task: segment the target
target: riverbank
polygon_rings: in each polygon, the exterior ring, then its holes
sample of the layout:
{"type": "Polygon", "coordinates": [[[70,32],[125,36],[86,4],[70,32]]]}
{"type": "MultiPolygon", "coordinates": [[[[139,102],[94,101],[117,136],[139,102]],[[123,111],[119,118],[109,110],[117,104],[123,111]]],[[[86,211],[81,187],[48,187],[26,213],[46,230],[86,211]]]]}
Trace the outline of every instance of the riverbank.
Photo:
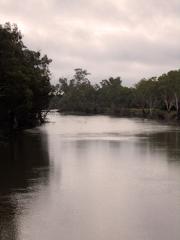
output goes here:
{"type": "Polygon", "coordinates": [[[163,110],[155,109],[150,113],[148,109],[143,109],[145,110],[134,108],[124,108],[114,111],[108,110],[105,112],[88,112],[70,111],[62,111],[58,110],[56,111],[64,115],[68,115],[87,116],[101,115],[112,116],[120,117],[137,118],[144,118],[149,119],[166,122],[169,123],[179,123],[179,121],[177,118],[176,111],[174,111],[168,112],[163,110]]]}
{"type": "MultiPolygon", "coordinates": [[[[136,118],[149,119],[159,121],[163,123],[174,124],[179,124],[180,120],[177,120],[176,113],[175,111],[168,112],[166,111],[155,109],[152,112],[152,114],[149,114],[149,110],[144,108],[144,112],[142,109],[132,108],[126,109],[128,108],[123,108],[118,111],[114,111],[98,112],[86,112],[72,111],[68,111],[52,110],[49,112],[58,112],[64,115],[85,116],[95,116],[99,115],[110,116],[119,117],[136,118]]],[[[40,126],[41,124],[48,123],[48,119],[44,119],[44,122],[40,124],[32,125],[27,127],[21,128],[10,129],[6,127],[2,128],[0,128],[0,142],[6,140],[10,138],[18,133],[30,128],[33,128],[37,126],[40,126]]]]}

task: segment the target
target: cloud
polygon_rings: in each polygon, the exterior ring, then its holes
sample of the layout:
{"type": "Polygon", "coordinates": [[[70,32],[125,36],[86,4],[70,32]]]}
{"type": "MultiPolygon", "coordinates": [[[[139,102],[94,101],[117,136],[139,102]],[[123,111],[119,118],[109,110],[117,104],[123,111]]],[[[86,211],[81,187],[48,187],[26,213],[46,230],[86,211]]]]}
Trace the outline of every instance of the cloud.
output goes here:
{"type": "Polygon", "coordinates": [[[1,18],[1,24],[8,21],[17,23],[24,36],[24,41],[27,46],[35,50],[40,50],[54,60],[51,66],[54,83],[61,76],[69,76],[72,72],[74,68],[81,67],[86,68],[91,74],[91,80],[95,82],[107,77],[120,75],[125,85],[131,85],[141,78],[158,75],[173,69],[179,68],[180,58],[180,47],[179,43],[180,35],[180,2],[176,0],[167,1],[161,0],[110,0],[27,0],[23,1],[17,0],[0,0],[1,18]]]}

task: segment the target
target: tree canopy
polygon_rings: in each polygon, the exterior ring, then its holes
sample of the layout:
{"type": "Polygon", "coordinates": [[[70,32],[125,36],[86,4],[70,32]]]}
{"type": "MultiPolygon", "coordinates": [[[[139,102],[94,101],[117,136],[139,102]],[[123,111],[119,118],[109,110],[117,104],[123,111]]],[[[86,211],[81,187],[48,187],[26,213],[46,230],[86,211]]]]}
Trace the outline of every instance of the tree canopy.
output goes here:
{"type": "Polygon", "coordinates": [[[80,69],[75,69],[75,73],[72,79],[69,80],[64,78],[59,78],[59,84],[55,85],[56,93],[56,107],[58,107],[60,111],[64,112],[83,113],[93,114],[98,113],[121,114],[133,112],[129,110],[135,109],[141,112],[140,116],[148,116],[153,117],[154,112],[158,110],[170,113],[171,111],[176,112],[176,118],[180,118],[180,70],[171,71],[158,77],[152,77],[148,79],[142,79],[133,87],[126,87],[122,85],[122,81],[120,77],[105,79],[98,84],[92,84],[88,79],[88,74],[86,70],[80,69]]]}
{"type": "Polygon", "coordinates": [[[51,89],[50,80],[50,72],[48,67],[51,60],[46,55],[42,56],[40,52],[28,49],[24,44],[22,40],[22,35],[17,26],[7,23],[4,25],[0,25],[0,120],[1,126],[5,123],[8,127],[17,128],[32,126],[43,121],[43,115],[42,110],[47,108],[50,96],[51,89]]]}

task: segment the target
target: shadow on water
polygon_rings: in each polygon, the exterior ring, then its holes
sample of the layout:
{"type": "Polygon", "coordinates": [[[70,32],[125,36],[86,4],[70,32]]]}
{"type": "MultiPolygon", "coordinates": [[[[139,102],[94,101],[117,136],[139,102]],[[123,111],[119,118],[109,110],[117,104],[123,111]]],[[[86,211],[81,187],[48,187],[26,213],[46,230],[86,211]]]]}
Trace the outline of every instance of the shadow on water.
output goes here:
{"type": "Polygon", "coordinates": [[[52,118],[53,122],[43,126],[40,130],[34,129],[17,137],[9,143],[0,145],[0,240],[31,240],[66,239],[70,240],[83,239],[103,240],[108,239],[116,240],[120,239],[127,240],[146,239],[173,240],[180,239],[179,231],[180,213],[179,203],[180,199],[180,128],[166,127],[149,122],[143,122],[138,120],[114,119],[103,117],[60,117],[52,118]]]}
{"type": "Polygon", "coordinates": [[[162,154],[164,153],[167,157],[166,158],[169,163],[173,163],[176,162],[180,164],[180,132],[178,131],[169,131],[165,132],[160,132],[151,134],[147,137],[143,138],[142,139],[140,142],[141,145],[143,142],[144,147],[140,149],[142,149],[144,151],[148,150],[152,153],[154,153],[158,152],[162,154]]]}
{"type": "Polygon", "coordinates": [[[47,185],[49,181],[49,157],[48,153],[47,140],[46,136],[38,134],[34,135],[24,134],[19,136],[7,143],[2,143],[0,146],[0,240],[18,240],[18,231],[17,222],[16,218],[21,212],[23,208],[23,201],[20,201],[21,204],[19,204],[19,198],[22,198],[21,195],[26,199],[28,198],[33,191],[37,191],[38,186],[47,185]]]}

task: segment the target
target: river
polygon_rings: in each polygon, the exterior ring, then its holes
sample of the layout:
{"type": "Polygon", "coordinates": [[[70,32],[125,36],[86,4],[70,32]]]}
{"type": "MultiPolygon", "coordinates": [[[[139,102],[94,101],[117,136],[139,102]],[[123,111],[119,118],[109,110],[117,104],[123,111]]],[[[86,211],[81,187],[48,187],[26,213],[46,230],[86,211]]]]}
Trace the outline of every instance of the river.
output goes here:
{"type": "Polygon", "coordinates": [[[0,174],[0,240],[6,240],[176,240],[180,239],[180,128],[176,126],[171,126],[153,121],[140,119],[119,118],[104,116],[63,116],[57,113],[50,113],[49,122],[40,127],[26,131],[18,136],[9,143],[0,143],[0,157],[1,161],[0,174]]]}

